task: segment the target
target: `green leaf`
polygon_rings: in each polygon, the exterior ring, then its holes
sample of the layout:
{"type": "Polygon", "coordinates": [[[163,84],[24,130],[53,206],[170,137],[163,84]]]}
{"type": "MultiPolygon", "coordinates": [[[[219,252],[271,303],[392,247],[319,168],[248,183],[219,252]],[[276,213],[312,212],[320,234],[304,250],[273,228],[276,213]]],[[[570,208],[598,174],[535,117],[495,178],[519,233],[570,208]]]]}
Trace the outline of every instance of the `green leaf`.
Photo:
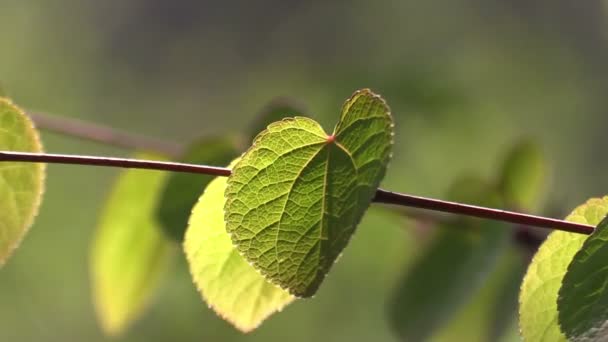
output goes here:
{"type": "Polygon", "coordinates": [[[226,188],[227,178],[218,177],[209,184],[193,210],[188,229],[185,236],[184,249],[193,279],[203,298],[218,314],[243,332],[251,331],[270,315],[292,302],[295,298],[274,284],[270,283],[242,257],[233,245],[229,236],[226,231],[223,214],[224,194],[226,188]]]}
{"type": "MultiPolygon", "coordinates": [[[[401,340],[416,341],[426,340],[445,324],[467,303],[481,286],[503,251],[510,232],[503,222],[458,217],[453,221],[442,223],[436,237],[428,247],[424,250],[399,283],[390,303],[389,310],[391,325],[401,340]]],[[[454,200],[464,199],[464,202],[481,204],[494,203],[496,198],[494,188],[479,180],[466,178],[456,183],[452,188],[450,198],[454,200]]]]}
{"type": "Polygon", "coordinates": [[[525,270],[526,265],[519,250],[514,249],[518,246],[508,246],[501,255],[482,285],[465,305],[456,313],[451,321],[432,338],[433,341],[465,341],[470,342],[499,341],[509,329],[514,330],[516,335],[518,334],[516,315],[517,309],[517,298],[519,286],[525,270]]]}
{"type": "Polygon", "coordinates": [[[274,99],[260,112],[251,126],[248,134],[249,138],[247,141],[253,141],[259,133],[266,129],[268,125],[274,122],[282,120],[283,118],[290,117],[301,116],[305,114],[303,106],[292,99],[283,97],[279,97],[274,99]]]}
{"type": "MultiPolygon", "coordinates": [[[[183,173],[171,173],[162,192],[160,203],[157,214],[162,227],[167,235],[179,242],[183,241],[185,231],[188,225],[188,219],[191,213],[192,208],[207,185],[213,178],[213,176],[183,173]]],[[[181,160],[182,162],[199,164],[214,165],[226,165],[239,154],[232,139],[224,137],[214,137],[210,138],[205,138],[191,145],[187,150],[181,160]]]]}
{"type": "Polygon", "coordinates": [[[341,118],[332,136],[328,136],[316,121],[301,117],[287,119],[270,125],[267,130],[261,133],[233,170],[226,192],[225,218],[228,231],[241,254],[269,279],[297,296],[310,297],[315,293],[334,262],[348,243],[357,225],[366,211],[385,172],[390,156],[393,131],[389,108],[381,98],[367,89],[356,92],[343,106],[341,118]]]}
{"type": "MultiPolygon", "coordinates": [[[[92,295],[101,327],[108,335],[117,335],[123,332],[127,326],[139,317],[152,297],[163,278],[173,255],[174,247],[170,240],[165,238],[154,216],[162,184],[166,178],[166,173],[154,171],[138,170],[129,170],[122,173],[115,184],[104,209],[101,214],[98,228],[94,237],[91,254],[92,295]]],[[[157,156],[146,154],[138,154],[136,158],[149,159],[162,159],[157,156]]]]}
{"type": "Polygon", "coordinates": [[[500,182],[501,189],[507,203],[510,207],[519,208],[529,211],[536,211],[540,205],[547,177],[547,171],[546,162],[540,149],[537,145],[529,141],[522,141],[513,147],[507,156],[503,164],[500,182]]]}
{"type": "MultiPolygon", "coordinates": [[[[3,265],[17,247],[32,224],[38,212],[44,190],[45,164],[2,162],[0,167],[0,212],[2,216],[0,223],[0,265],[3,265]]],[[[0,150],[26,152],[42,152],[42,148],[38,134],[31,121],[24,113],[9,100],[5,98],[0,98],[0,150]]]]}
{"type": "Polygon", "coordinates": [[[585,241],[582,247],[575,255],[564,276],[557,303],[559,312],[558,317],[562,331],[570,340],[581,341],[605,341],[608,336],[607,324],[608,318],[608,292],[606,288],[607,274],[608,247],[605,243],[608,239],[608,218],[604,218],[593,232],[585,241]]]}
{"type": "MultiPolygon", "coordinates": [[[[520,295],[519,320],[520,328],[523,338],[527,341],[565,341],[566,337],[562,334],[558,325],[558,314],[557,309],[558,291],[560,287],[568,266],[585,241],[587,235],[556,231],[549,235],[545,242],[540,247],[529,266],[521,287],[520,295]]],[[[596,226],[608,212],[608,195],[607,197],[591,199],[584,204],[577,207],[565,220],[596,226]]]]}

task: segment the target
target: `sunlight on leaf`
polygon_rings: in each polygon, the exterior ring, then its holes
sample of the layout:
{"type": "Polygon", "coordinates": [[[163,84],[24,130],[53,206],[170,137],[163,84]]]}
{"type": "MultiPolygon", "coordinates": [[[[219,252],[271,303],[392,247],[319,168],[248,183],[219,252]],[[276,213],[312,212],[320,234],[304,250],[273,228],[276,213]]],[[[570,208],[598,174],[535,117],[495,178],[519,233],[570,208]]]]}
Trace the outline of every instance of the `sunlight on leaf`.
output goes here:
{"type": "MultiPolygon", "coordinates": [[[[101,327],[107,334],[117,335],[125,331],[128,325],[140,316],[161,282],[174,253],[174,246],[163,234],[154,216],[162,185],[168,173],[143,170],[126,170],[120,175],[101,214],[98,228],[94,237],[91,253],[91,275],[93,299],[101,327]]],[[[157,155],[139,154],[135,158],[148,159],[161,159],[157,155]]]]}
{"type": "MultiPolygon", "coordinates": [[[[557,309],[558,291],[560,287],[568,266],[587,238],[587,235],[558,231],[551,233],[539,249],[528,268],[522,284],[519,300],[520,304],[519,311],[519,322],[522,335],[526,341],[562,341],[566,340],[558,325],[558,314],[557,309]]],[[[577,207],[565,220],[596,226],[608,212],[608,197],[590,199],[584,204],[577,207]]]]}
{"type": "MultiPolygon", "coordinates": [[[[45,164],[2,162],[0,166],[0,212],[2,216],[0,223],[0,265],[3,265],[17,247],[32,224],[38,212],[44,190],[45,164]]],[[[38,134],[31,120],[7,98],[0,98],[0,150],[27,152],[42,152],[42,148],[38,134]]]]}
{"type": "Polygon", "coordinates": [[[563,280],[558,299],[559,323],[564,333],[571,341],[605,341],[608,336],[608,291],[606,287],[606,279],[608,279],[608,269],[607,265],[608,255],[608,247],[606,243],[608,239],[608,218],[604,218],[598,225],[594,232],[587,238],[582,247],[576,254],[569,266],[563,280]]]}
{"type": "Polygon", "coordinates": [[[188,229],[185,236],[184,247],[193,279],[203,298],[218,314],[243,332],[251,331],[270,315],[280,310],[295,299],[287,292],[269,282],[242,257],[233,245],[225,228],[223,212],[224,202],[224,194],[227,181],[226,177],[218,177],[210,183],[193,210],[188,229]]]}
{"type": "Polygon", "coordinates": [[[369,206],[377,188],[385,173],[390,156],[393,131],[389,108],[381,98],[368,90],[357,91],[344,105],[341,117],[332,136],[328,136],[317,122],[307,118],[296,117],[271,124],[267,130],[258,135],[253,145],[234,168],[226,192],[225,216],[227,229],[240,252],[269,279],[297,296],[308,297],[314,295],[327,273],[350,239],[363,215],[369,206]]]}
{"type": "MultiPolygon", "coordinates": [[[[188,219],[191,213],[193,207],[200,195],[207,185],[214,177],[210,175],[193,174],[176,172],[169,174],[166,184],[162,192],[160,203],[157,214],[162,227],[168,236],[180,242],[182,241],[188,224],[188,219]]],[[[210,138],[204,138],[189,147],[180,162],[210,165],[226,165],[239,154],[232,139],[225,137],[214,137],[210,138]]]]}

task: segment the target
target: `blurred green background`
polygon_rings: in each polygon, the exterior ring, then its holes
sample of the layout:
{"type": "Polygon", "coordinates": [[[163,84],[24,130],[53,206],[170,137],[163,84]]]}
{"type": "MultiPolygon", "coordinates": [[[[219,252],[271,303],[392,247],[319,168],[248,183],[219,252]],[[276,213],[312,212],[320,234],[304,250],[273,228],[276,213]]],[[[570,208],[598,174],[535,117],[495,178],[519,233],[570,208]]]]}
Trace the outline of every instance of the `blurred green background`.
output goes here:
{"type": "MultiPolygon", "coordinates": [[[[340,105],[355,89],[368,87],[383,95],[393,109],[396,125],[394,156],[383,186],[392,190],[443,198],[450,183],[465,172],[475,172],[491,180],[504,153],[523,136],[539,142],[551,165],[551,186],[548,191],[550,214],[561,217],[587,198],[607,194],[608,180],[602,177],[608,165],[603,153],[608,104],[605,60],[608,54],[606,11],[602,2],[473,0],[409,2],[401,1],[196,1],[134,0],[130,1],[34,0],[1,0],[0,5],[0,82],[16,103],[25,108],[85,119],[141,134],[184,143],[209,134],[244,131],[260,109],[275,96],[290,96],[306,104],[310,112],[329,130],[337,119],[340,105]]],[[[182,254],[147,314],[119,341],[396,341],[386,318],[386,303],[397,281],[423,245],[409,220],[389,215],[378,205],[368,212],[352,242],[313,300],[297,301],[247,336],[238,332],[207,308],[192,285],[182,254]]],[[[48,167],[48,185],[40,217],[8,264],[0,272],[0,341],[107,341],[96,324],[90,297],[88,270],[89,246],[99,210],[118,170],[52,165],[48,167]]],[[[42,135],[47,152],[121,156],[131,152],[46,133],[42,135]]],[[[457,342],[482,324],[465,312],[441,336],[457,342]]],[[[516,327],[512,325],[509,338],[516,339],[516,327]]]]}

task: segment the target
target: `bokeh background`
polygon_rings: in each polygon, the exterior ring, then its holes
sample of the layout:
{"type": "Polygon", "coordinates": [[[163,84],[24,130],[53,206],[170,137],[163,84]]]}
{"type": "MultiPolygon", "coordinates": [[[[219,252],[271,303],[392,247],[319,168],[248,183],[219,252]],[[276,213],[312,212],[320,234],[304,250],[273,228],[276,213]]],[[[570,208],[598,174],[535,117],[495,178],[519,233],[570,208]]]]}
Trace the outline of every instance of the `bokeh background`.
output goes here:
{"type": "MultiPolygon", "coordinates": [[[[608,124],[607,69],[608,46],[606,6],[600,1],[489,0],[425,1],[239,1],[133,0],[129,1],[35,0],[1,0],[0,9],[0,82],[16,103],[28,109],[81,118],[149,136],[184,143],[206,135],[244,131],[260,109],[275,96],[290,96],[306,104],[309,113],[330,130],[337,118],[340,104],[357,88],[370,87],[384,96],[392,108],[396,123],[394,157],[383,186],[393,190],[442,198],[451,182],[464,173],[474,172],[492,180],[505,150],[524,136],[541,145],[551,167],[551,185],[547,191],[547,213],[560,218],[588,198],[608,193],[608,158],[603,158],[608,124]]],[[[146,315],[117,341],[397,341],[386,319],[386,304],[397,281],[420,250],[416,228],[407,219],[388,215],[378,205],[369,212],[347,250],[314,299],[295,303],[248,335],[241,334],[219,318],[202,302],[191,281],[181,254],[146,315]]],[[[97,326],[91,301],[88,268],[89,249],[98,214],[118,170],[50,165],[48,185],[40,217],[10,262],[0,271],[0,341],[108,341],[97,326]]],[[[127,156],[131,152],[47,133],[42,136],[48,152],[127,156]]],[[[458,341],[482,325],[473,316],[436,333],[444,339],[458,341]]],[[[507,340],[518,339],[514,324],[507,332],[507,340]]]]}

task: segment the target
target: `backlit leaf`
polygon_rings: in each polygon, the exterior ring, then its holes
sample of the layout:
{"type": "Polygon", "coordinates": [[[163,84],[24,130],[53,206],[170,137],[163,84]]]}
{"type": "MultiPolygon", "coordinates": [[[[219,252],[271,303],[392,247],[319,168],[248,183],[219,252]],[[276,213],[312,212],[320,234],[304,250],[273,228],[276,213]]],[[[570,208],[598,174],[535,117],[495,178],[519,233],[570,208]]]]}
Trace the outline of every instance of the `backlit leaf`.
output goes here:
{"type": "Polygon", "coordinates": [[[188,261],[193,279],[203,298],[218,314],[242,331],[247,332],[256,328],[262,321],[294,300],[294,297],[284,290],[269,282],[242,257],[233,245],[231,240],[225,228],[223,212],[225,191],[227,178],[223,177],[218,177],[209,184],[193,210],[184,242],[184,248],[188,261]]]}
{"type": "MultiPolygon", "coordinates": [[[[213,176],[207,175],[183,173],[176,172],[170,174],[162,193],[160,203],[157,214],[162,227],[169,237],[181,242],[183,239],[188,223],[188,219],[195,203],[207,185],[213,178],[213,176]]],[[[214,137],[212,138],[205,138],[191,145],[185,153],[181,161],[187,163],[211,165],[226,165],[239,154],[232,139],[224,137],[214,137]]]]}
{"type": "Polygon", "coordinates": [[[606,287],[608,276],[608,246],[606,242],[608,238],[608,218],[604,218],[591,235],[587,238],[582,247],[575,255],[565,274],[558,298],[559,322],[563,332],[570,340],[579,341],[605,341],[608,337],[608,291],[606,287]]]}
{"type": "MultiPolygon", "coordinates": [[[[137,170],[127,170],[120,175],[101,214],[98,228],[94,237],[91,253],[91,275],[93,300],[96,308],[98,319],[104,331],[112,336],[122,333],[130,323],[139,317],[155,292],[166,271],[174,251],[173,244],[163,234],[154,216],[154,211],[158,203],[161,187],[168,173],[155,171],[137,170]]],[[[136,158],[147,159],[160,159],[157,155],[137,154],[136,158]]]]}
{"type": "MultiPolygon", "coordinates": [[[[4,264],[17,247],[32,224],[38,212],[44,189],[45,164],[2,162],[0,166],[0,265],[4,264]]],[[[42,152],[42,148],[37,131],[28,117],[8,99],[0,97],[0,150],[26,152],[42,152]]]]}
{"type": "MultiPolygon", "coordinates": [[[[519,322],[520,328],[523,338],[527,341],[565,341],[566,338],[558,326],[558,313],[557,309],[558,291],[560,287],[568,266],[585,241],[587,235],[558,231],[551,233],[539,249],[528,268],[522,284],[520,293],[519,322]]],[[[566,220],[595,226],[603,219],[608,212],[608,197],[590,199],[584,204],[578,207],[568,216],[566,220]]]]}
{"type": "Polygon", "coordinates": [[[307,118],[296,117],[271,124],[267,130],[258,135],[252,146],[235,166],[226,191],[225,219],[228,231],[241,254],[267,277],[296,296],[309,297],[315,293],[329,270],[348,242],[369,205],[384,174],[390,157],[393,131],[389,108],[381,98],[367,89],[356,92],[343,106],[342,114],[333,134],[328,136],[317,122],[307,118]]]}

